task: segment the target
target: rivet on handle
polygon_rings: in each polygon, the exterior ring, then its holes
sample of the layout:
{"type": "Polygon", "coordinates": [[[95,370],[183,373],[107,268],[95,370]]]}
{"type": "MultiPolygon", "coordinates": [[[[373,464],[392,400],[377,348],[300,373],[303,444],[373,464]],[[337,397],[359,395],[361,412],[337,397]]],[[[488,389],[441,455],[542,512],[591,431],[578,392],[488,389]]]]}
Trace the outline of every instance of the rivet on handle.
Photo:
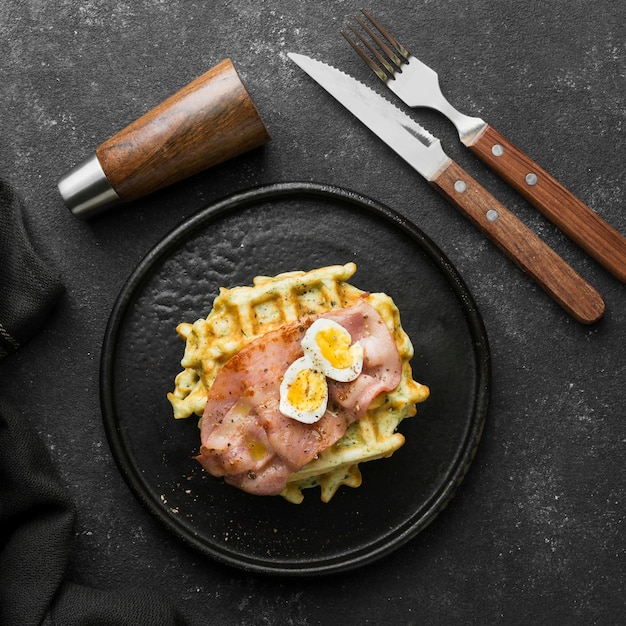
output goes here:
{"type": "Polygon", "coordinates": [[[500,144],[496,144],[494,145],[493,145],[491,150],[493,155],[497,157],[502,156],[504,153],[504,147],[500,144]]]}
{"type": "Polygon", "coordinates": [[[530,186],[533,186],[537,184],[538,180],[538,178],[536,174],[531,172],[526,175],[525,179],[526,183],[530,186]]]}

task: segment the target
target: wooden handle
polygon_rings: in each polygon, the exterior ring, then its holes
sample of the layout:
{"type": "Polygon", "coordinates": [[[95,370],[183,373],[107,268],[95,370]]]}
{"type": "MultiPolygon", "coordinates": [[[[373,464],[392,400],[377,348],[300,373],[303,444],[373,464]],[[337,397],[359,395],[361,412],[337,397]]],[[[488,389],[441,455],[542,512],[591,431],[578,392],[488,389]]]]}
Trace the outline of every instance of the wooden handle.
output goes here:
{"type": "Polygon", "coordinates": [[[497,131],[488,125],[483,133],[468,148],[591,256],[622,282],[626,282],[626,239],[596,213],[570,192],[525,154],[507,140],[497,131]]]}
{"type": "Polygon", "coordinates": [[[231,61],[226,59],[96,148],[96,155],[109,182],[123,201],[128,201],[141,197],[265,143],[270,137],[231,61]]]}
{"type": "Polygon", "coordinates": [[[474,180],[456,162],[450,161],[450,165],[430,183],[463,213],[497,245],[523,270],[527,273],[558,303],[573,317],[579,322],[587,324],[595,322],[603,315],[605,307],[604,301],[597,291],[567,264],[563,259],[515,216],[474,180]]]}

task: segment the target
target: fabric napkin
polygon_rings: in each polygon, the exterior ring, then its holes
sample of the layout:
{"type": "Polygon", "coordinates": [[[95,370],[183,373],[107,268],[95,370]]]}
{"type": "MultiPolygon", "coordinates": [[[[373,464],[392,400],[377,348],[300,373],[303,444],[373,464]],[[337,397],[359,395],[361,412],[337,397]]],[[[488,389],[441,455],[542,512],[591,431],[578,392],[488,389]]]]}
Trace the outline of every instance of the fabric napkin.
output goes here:
{"type": "Polygon", "coordinates": [[[47,451],[30,423],[10,402],[0,398],[0,621],[3,626],[26,626],[42,624],[49,626],[100,626],[131,625],[135,626],[184,625],[192,623],[164,599],[163,595],[150,590],[98,590],[67,580],[67,571],[74,534],[75,509],[55,471],[47,451]]]}
{"type": "Polygon", "coordinates": [[[48,319],[64,289],[54,269],[37,253],[24,222],[24,206],[11,186],[0,180],[0,624],[4,626],[57,625],[61,626],[174,625],[191,623],[180,611],[168,604],[161,594],[148,590],[105,591],[87,587],[66,579],[74,533],[75,509],[34,426],[5,395],[2,390],[14,387],[6,355],[16,350],[37,333],[48,319]]]}
{"type": "Polygon", "coordinates": [[[0,180],[0,359],[17,349],[39,330],[55,305],[64,289],[56,273],[35,250],[24,221],[24,209],[21,199],[10,184],[0,180]]]}

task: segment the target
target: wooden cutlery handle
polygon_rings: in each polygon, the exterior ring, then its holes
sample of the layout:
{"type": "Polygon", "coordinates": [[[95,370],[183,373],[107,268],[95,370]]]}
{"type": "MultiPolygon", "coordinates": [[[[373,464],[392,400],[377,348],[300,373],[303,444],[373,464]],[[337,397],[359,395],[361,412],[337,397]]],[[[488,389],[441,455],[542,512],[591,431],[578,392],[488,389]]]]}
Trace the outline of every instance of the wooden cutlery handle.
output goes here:
{"type": "Polygon", "coordinates": [[[96,148],[96,155],[109,182],[123,201],[130,201],[164,187],[265,143],[270,137],[232,62],[226,59],[167,99],[96,148]]]}
{"type": "Polygon", "coordinates": [[[617,231],[496,130],[488,125],[484,132],[468,148],[591,256],[622,282],[626,282],[626,239],[617,231]]]}
{"type": "Polygon", "coordinates": [[[577,273],[552,249],[458,165],[454,161],[450,161],[450,165],[435,178],[429,182],[464,214],[515,262],[521,269],[527,273],[559,304],[573,317],[581,323],[589,324],[598,320],[604,314],[605,304],[599,293],[577,273]]]}

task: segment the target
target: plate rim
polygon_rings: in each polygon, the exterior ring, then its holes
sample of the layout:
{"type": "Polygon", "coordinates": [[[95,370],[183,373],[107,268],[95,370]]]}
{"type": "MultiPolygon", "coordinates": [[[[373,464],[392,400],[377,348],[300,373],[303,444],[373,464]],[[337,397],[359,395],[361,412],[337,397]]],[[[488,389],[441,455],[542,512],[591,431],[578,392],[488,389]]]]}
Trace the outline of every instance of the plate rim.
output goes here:
{"type": "Polygon", "coordinates": [[[156,243],[140,261],[124,283],[114,303],[105,329],[100,360],[100,400],[104,429],[112,456],[129,489],[145,508],[171,532],[189,546],[223,564],[255,573],[289,576],[311,576],[349,571],[373,562],[393,552],[423,531],[452,500],[465,477],[476,453],[485,426],[489,405],[491,382],[491,357],[486,328],[473,296],[457,269],[439,247],[418,227],[406,217],[382,203],[352,190],[332,185],[312,182],[290,182],[262,185],[234,193],[203,207],[173,228],[156,243]],[[437,488],[435,496],[428,501],[419,519],[385,542],[362,554],[363,548],[329,558],[312,563],[258,558],[246,559],[216,545],[210,545],[166,513],[165,508],[156,503],[147,485],[135,467],[118,424],[112,390],[117,338],[135,293],[149,277],[145,274],[183,239],[205,224],[230,211],[277,199],[285,199],[291,197],[322,198],[358,207],[385,219],[416,242],[432,263],[440,270],[462,309],[471,336],[476,369],[476,382],[470,427],[455,459],[447,482],[437,488]]]}

